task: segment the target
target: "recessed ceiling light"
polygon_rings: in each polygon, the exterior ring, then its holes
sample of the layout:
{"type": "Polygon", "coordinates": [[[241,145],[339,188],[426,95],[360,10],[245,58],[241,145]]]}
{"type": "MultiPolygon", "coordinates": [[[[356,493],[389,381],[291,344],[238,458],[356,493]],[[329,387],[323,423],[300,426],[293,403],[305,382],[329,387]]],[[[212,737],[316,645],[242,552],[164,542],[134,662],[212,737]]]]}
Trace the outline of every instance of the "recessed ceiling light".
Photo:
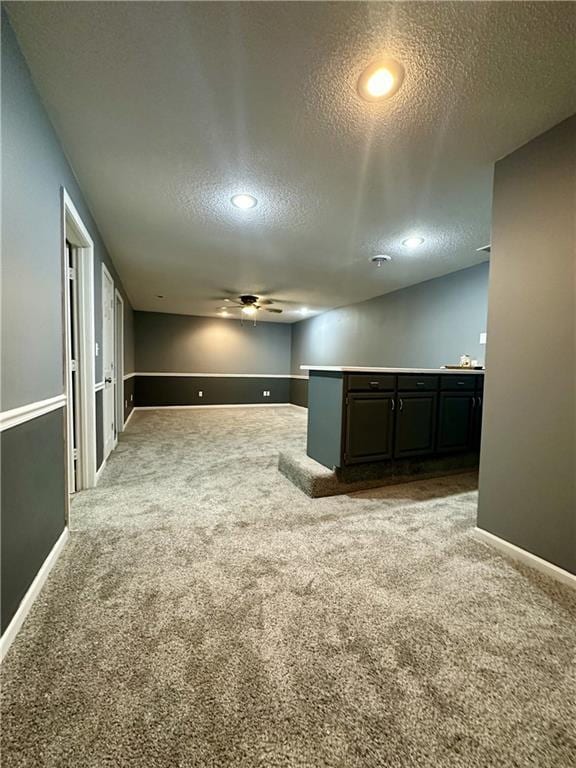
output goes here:
{"type": "Polygon", "coordinates": [[[251,195],[243,193],[235,195],[231,198],[231,203],[236,207],[243,210],[251,209],[257,205],[257,199],[251,195]]]}
{"type": "Polygon", "coordinates": [[[377,62],[368,67],[361,75],[358,81],[358,91],[360,96],[364,99],[370,101],[377,101],[388,98],[398,91],[402,83],[404,75],[404,68],[400,63],[391,59],[377,62]]]}
{"type": "Polygon", "coordinates": [[[298,310],[300,314],[304,315],[308,314],[310,310],[306,307],[303,307],[299,310],[298,310]]]}
{"type": "Polygon", "coordinates": [[[252,315],[256,314],[257,310],[255,306],[249,305],[243,306],[241,312],[247,315],[252,315]]]}
{"type": "Polygon", "coordinates": [[[417,236],[411,236],[402,241],[402,245],[408,248],[412,249],[418,247],[424,243],[424,238],[417,236]]]}
{"type": "Polygon", "coordinates": [[[379,254],[381,255],[376,255],[370,258],[370,261],[375,264],[379,267],[388,262],[392,260],[392,256],[385,254],[379,254]]]}

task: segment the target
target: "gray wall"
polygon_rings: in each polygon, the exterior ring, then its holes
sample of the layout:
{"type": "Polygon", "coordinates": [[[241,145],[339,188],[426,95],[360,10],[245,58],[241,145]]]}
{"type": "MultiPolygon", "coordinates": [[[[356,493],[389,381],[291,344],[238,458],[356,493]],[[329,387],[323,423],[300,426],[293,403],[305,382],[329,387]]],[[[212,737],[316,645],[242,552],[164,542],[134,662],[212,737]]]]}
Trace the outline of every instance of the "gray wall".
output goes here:
{"type": "MultiPolygon", "coordinates": [[[[37,93],[4,10],[2,16],[2,343],[1,408],[5,410],[61,394],[64,388],[61,271],[62,267],[61,186],[66,188],[95,243],[95,275],[96,340],[101,347],[102,332],[101,311],[101,262],[105,262],[124,298],[127,352],[126,369],[131,370],[131,307],[72,171],[37,93]]],[[[96,360],[96,381],[102,380],[102,362],[100,356],[96,360]]]]}
{"type": "Polygon", "coordinates": [[[571,118],[496,164],[493,209],[492,259],[489,294],[490,307],[488,323],[489,342],[485,391],[478,526],[570,571],[576,572],[576,307],[576,250],[575,227],[576,193],[576,117],[571,118]]]}
{"type": "Polygon", "coordinates": [[[295,324],[292,328],[292,344],[291,369],[294,374],[301,373],[299,365],[366,365],[400,367],[410,366],[437,367],[446,363],[457,362],[461,354],[466,353],[483,362],[485,347],[479,344],[480,333],[486,330],[487,298],[489,265],[484,263],[479,265],[360,303],[344,307],[295,324]]]}
{"type": "MultiPolygon", "coordinates": [[[[95,317],[96,341],[101,345],[101,262],[106,263],[124,297],[125,305],[126,371],[132,370],[132,310],[70,167],[33,84],[13,31],[3,9],[2,22],[2,267],[1,407],[4,411],[62,394],[64,390],[63,344],[61,188],[65,185],[95,243],[95,317]]],[[[2,628],[7,624],[65,524],[64,418],[61,409],[2,432],[2,499],[1,518],[2,540],[2,628]]],[[[101,358],[96,358],[96,382],[102,379],[101,358]]]]}
{"type": "Polygon", "coordinates": [[[261,322],[254,325],[248,322],[242,324],[239,320],[187,316],[161,313],[135,312],[135,363],[137,372],[225,373],[264,374],[290,374],[290,354],[291,330],[288,324],[261,322]]]}

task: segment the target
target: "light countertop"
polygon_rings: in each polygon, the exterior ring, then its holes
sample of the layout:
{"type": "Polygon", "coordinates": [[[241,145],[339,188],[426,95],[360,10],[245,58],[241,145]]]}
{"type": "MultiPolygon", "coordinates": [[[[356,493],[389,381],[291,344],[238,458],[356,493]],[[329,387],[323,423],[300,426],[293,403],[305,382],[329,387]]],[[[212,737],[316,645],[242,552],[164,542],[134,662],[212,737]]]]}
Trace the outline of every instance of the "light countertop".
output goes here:
{"type": "Polygon", "coordinates": [[[464,374],[484,374],[485,370],[466,368],[401,368],[379,367],[349,366],[313,366],[301,365],[300,370],[312,372],[316,371],[349,373],[408,374],[455,374],[459,375],[464,374]]]}

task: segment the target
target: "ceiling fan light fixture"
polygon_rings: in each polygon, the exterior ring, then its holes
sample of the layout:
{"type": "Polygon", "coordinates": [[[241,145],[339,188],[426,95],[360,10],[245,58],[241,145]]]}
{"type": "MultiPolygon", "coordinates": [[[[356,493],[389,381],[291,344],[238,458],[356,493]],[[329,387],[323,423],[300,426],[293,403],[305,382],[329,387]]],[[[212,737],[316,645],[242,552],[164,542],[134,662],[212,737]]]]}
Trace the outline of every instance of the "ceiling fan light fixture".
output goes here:
{"type": "Polygon", "coordinates": [[[380,267],[384,264],[391,261],[392,257],[386,254],[381,254],[370,257],[370,261],[378,267],[380,267]]]}
{"type": "Polygon", "coordinates": [[[253,305],[247,305],[242,307],[241,312],[246,315],[251,316],[255,315],[257,311],[257,307],[253,305]]]}

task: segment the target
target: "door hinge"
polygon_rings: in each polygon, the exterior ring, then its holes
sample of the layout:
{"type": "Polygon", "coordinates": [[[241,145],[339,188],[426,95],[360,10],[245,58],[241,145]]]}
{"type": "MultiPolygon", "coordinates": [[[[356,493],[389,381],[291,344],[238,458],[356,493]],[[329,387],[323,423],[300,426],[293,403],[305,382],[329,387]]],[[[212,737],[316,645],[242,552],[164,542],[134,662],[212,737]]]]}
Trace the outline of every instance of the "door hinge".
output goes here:
{"type": "Polygon", "coordinates": [[[73,450],[73,459],[75,462],[78,458],[78,450],[79,449],[75,448],[73,450]]]}
{"type": "Polygon", "coordinates": [[[68,267],[68,279],[71,280],[75,280],[76,278],[76,269],[73,267],[68,267]]]}
{"type": "Polygon", "coordinates": [[[71,370],[72,372],[76,372],[77,370],[77,361],[73,359],[71,361],[71,370]]]}

